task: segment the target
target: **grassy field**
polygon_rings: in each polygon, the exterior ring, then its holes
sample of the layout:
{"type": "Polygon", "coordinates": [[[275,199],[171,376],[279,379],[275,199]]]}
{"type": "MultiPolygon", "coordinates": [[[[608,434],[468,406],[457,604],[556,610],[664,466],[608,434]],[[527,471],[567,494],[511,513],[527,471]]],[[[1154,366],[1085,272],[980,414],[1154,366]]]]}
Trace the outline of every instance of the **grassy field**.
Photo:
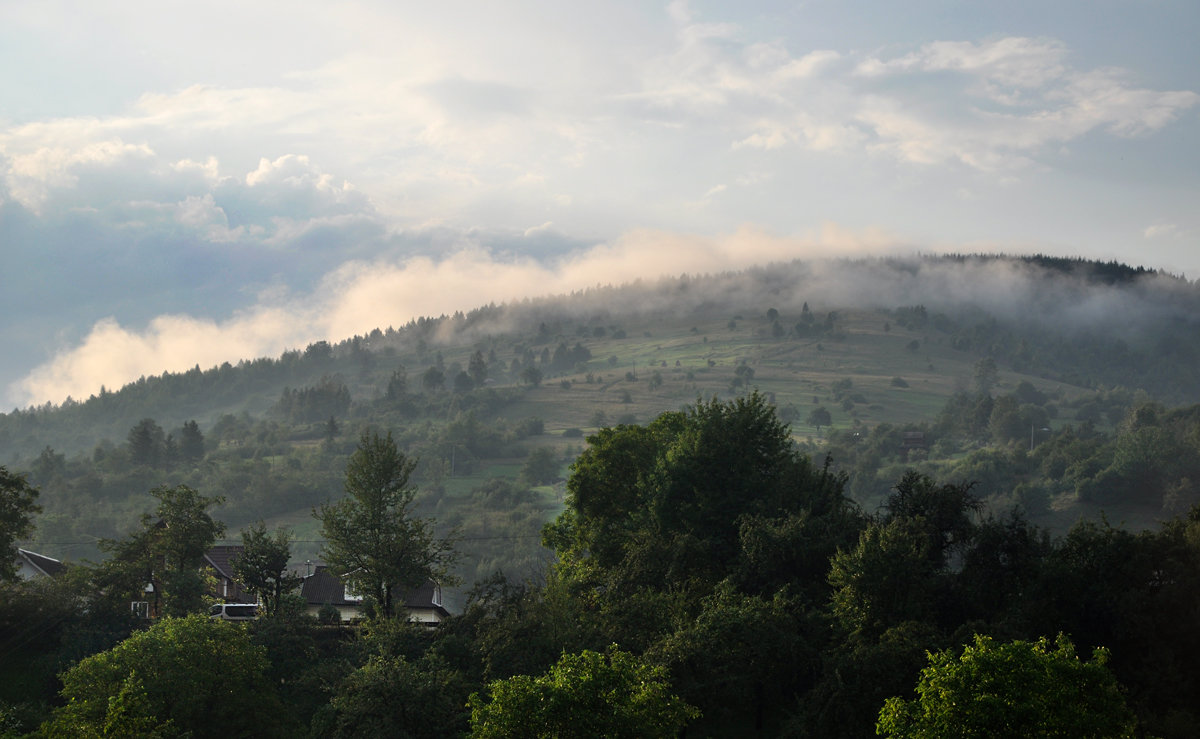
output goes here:
{"type": "MultiPolygon", "coordinates": [[[[730,318],[699,319],[675,326],[659,323],[627,326],[628,338],[591,340],[587,344],[593,355],[585,370],[548,378],[505,412],[508,418],[540,417],[550,432],[575,427],[591,431],[600,413],[611,424],[626,416],[644,424],[663,411],[679,409],[701,397],[728,397],[752,387],[771,396],[779,409],[792,404],[798,413],[792,427],[798,438],[814,435],[817,429],[804,423],[810,411],[822,405],[831,411],[835,427],[885,423],[900,424],[933,419],[954,392],[970,387],[978,355],[954,350],[937,337],[896,328],[884,331],[886,316],[876,312],[845,313],[839,320],[837,338],[771,338],[766,319],[734,321],[736,328],[729,328],[730,318]],[[847,412],[831,396],[834,383],[848,379],[862,400],[847,412]],[[753,376],[741,388],[732,387],[740,364],[753,370],[753,376]],[[918,350],[907,348],[914,340],[920,344],[918,350]],[[656,372],[662,384],[652,387],[656,372]],[[899,377],[905,386],[892,384],[899,377]]],[[[1014,373],[1001,372],[999,391],[1027,379],[1044,391],[1072,396],[1083,390],[1014,373]]]]}
{"type": "MultiPolygon", "coordinates": [[[[586,446],[586,437],[603,426],[626,422],[647,423],[659,415],[717,395],[726,399],[755,388],[791,419],[793,437],[820,447],[828,428],[819,429],[806,422],[811,411],[822,406],[830,411],[834,427],[868,430],[878,423],[903,424],[934,420],[954,393],[972,386],[978,354],[954,350],[947,339],[933,330],[916,332],[889,323],[889,314],[881,311],[840,312],[833,335],[815,337],[774,336],[765,313],[629,319],[599,336],[584,331],[552,338],[534,349],[581,343],[591,351],[591,360],[567,373],[548,373],[538,387],[528,387],[501,411],[500,419],[514,425],[531,418],[542,419],[545,433],[522,440],[524,452],[547,446],[560,455],[564,480],[570,461],[586,446]],[[836,383],[852,401],[847,408],[834,396],[836,383]]],[[[535,488],[536,501],[512,511],[481,510],[471,499],[490,478],[517,479],[524,457],[475,460],[470,470],[455,470],[440,480],[440,491],[420,490],[418,509],[459,530],[466,582],[490,574],[487,568],[527,556],[521,552],[536,549],[537,530],[563,509],[564,484],[535,488]]],[[[320,529],[307,507],[267,521],[268,526],[289,526],[295,534],[297,559],[318,558],[320,529]]],[[[528,337],[496,336],[483,343],[438,346],[446,365],[466,365],[474,350],[494,350],[502,363],[510,362],[515,348],[528,346],[528,337]]],[[[995,392],[1005,393],[1024,380],[1062,402],[1085,393],[1085,389],[1001,370],[995,392]]],[[[431,357],[400,352],[393,359],[407,368],[411,378],[421,374],[431,357]]],[[[1050,524],[1065,527],[1086,512],[1073,508],[1052,512],[1050,524]]],[[[354,388],[362,399],[383,394],[377,383],[365,380],[354,388]]],[[[517,386],[507,372],[494,371],[490,386],[501,388],[517,386]]],[[[794,325],[796,317],[780,317],[780,325],[794,325]]]]}

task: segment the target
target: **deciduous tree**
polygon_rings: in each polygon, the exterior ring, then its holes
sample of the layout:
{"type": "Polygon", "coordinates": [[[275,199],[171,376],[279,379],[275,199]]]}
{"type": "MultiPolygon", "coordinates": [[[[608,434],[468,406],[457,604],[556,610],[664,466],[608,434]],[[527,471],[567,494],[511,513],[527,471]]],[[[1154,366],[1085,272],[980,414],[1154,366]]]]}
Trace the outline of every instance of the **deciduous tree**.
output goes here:
{"type": "Polygon", "coordinates": [[[889,698],[880,713],[877,729],[879,734],[890,737],[1081,737],[1110,738],[1135,736],[1136,721],[1127,707],[1114,676],[1105,665],[1109,653],[1101,647],[1094,651],[1092,661],[1080,661],[1070,640],[1060,634],[1053,645],[1044,637],[1035,642],[1016,641],[1004,644],[978,634],[960,655],[948,650],[929,655],[930,665],[922,672],[915,701],[889,698]]]}
{"type": "Polygon", "coordinates": [[[228,737],[248,728],[248,716],[272,716],[271,721],[253,721],[253,733],[274,736],[292,736],[298,727],[290,726],[275,693],[264,676],[267,664],[264,648],[252,645],[244,629],[198,614],[184,618],[164,618],[145,631],[138,632],[111,649],[86,658],[62,674],[62,695],[66,702],[41,729],[43,736],[157,736],[228,737]]]}
{"type": "Polygon", "coordinates": [[[243,551],[232,563],[235,577],[250,592],[257,595],[262,601],[266,615],[271,616],[277,613],[281,599],[301,582],[303,578],[288,573],[291,535],[286,529],[279,529],[269,535],[262,521],[241,532],[243,551]]]}
{"type": "Polygon", "coordinates": [[[0,581],[14,579],[16,575],[16,542],[29,536],[33,530],[32,516],[40,512],[41,508],[35,502],[38,496],[38,490],[28,484],[24,475],[9,472],[6,467],[0,465],[0,581]]]}
{"type": "Polygon", "coordinates": [[[327,541],[322,551],[327,562],[338,575],[375,601],[383,616],[393,616],[395,601],[405,590],[418,587],[430,579],[446,582],[455,556],[452,542],[448,539],[434,539],[432,520],[413,518],[411,510],[416,490],[408,481],[416,464],[397,449],[390,433],[383,437],[375,433],[365,433],[348,463],[345,476],[345,498],[319,507],[313,514],[321,523],[322,534],[327,541]]]}
{"type": "Polygon", "coordinates": [[[180,616],[202,609],[205,584],[201,566],[205,553],[224,532],[224,524],[212,518],[209,509],[224,502],[221,496],[205,496],[184,484],[174,487],[161,486],[149,492],[158,502],[154,513],[141,516],[141,529],[122,540],[101,540],[100,549],[112,555],[97,571],[97,580],[111,596],[132,600],[144,600],[148,585],[150,598],[168,614],[180,616]]]}
{"type": "Polygon", "coordinates": [[[688,722],[698,716],[699,712],[672,693],[665,669],[645,664],[629,653],[611,647],[606,654],[586,650],[578,654],[566,654],[544,675],[537,678],[522,674],[489,684],[490,701],[475,693],[470,698],[472,735],[481,739],[520,736],[550,739],[555,737],[600,738],[622,737],[626,738],[675,737],[688,722]]]}

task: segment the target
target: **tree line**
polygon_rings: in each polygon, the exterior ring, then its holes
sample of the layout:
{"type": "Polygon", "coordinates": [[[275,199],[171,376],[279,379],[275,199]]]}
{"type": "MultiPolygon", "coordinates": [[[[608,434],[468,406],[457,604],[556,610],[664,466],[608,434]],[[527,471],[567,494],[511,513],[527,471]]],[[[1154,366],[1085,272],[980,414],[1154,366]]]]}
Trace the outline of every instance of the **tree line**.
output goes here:
{"type": "MultiPolygon", "coordinates": [[[[764,397],[753,393],[730,401],[701,401],[646,424],[602,428],[571,466],[565,509],[542,533],[555,561],[539,579],[513,580],[500,573],[475,583],[465,609],[433,630],[408,624],[387,604],[404,582],[445,573],[453,542],[432,538],[412,514],[411,461],[386,434],[362,436],[344,474],[346,497],[316,508],[328,539],[346,544],[330,557],[374,603],[374,616],[354,630],[325,630],[279,597],[267,617],[240,628],[185,614],[198,587],[183,572],[162,581],[171,617],[137,630],[119,608],[78,607],[79,589],[66,598],[67,583],[6,584],[3,613],[16,634],[38,608],[60,617],[39,641],[7,649],[5,665],[38,665],[47,682],[22,704],[6,696],[5,715],[22,731],[51,735],[136,731],[151,736],[239,734],[233,711],[268,710],[279,722],[255,725],[252,732],[283,735],[672,736],[786,735],[839,737],[940,735],[950,725],[962,736],[994,736],[1001,725],[1012,735],[1194,736],[1200,728],[1200,642],[1191,626],[1200,614],[1200,508],[1139,534],[1100,523],[1081,523],[1055,538],[1015,511],[988,513],[970,484],[941,482],[914,469],[902,474],[878,511],[865,511],[846,496],[847,475],[800,452],[764,397]],[[171,676],[196,661],[215,661],[214,649],[238,668],[236,696],[215,697],[228,684],[206,665],[191,672],[193,683],[182,700],[171,676]]],[[[160,507],[137,536],[176,537],[188,526],[156,527],[174,508],[203,513],[214,502],[197,492],[157,490],[160,507]]],[[[163,562],[187,562],[188,546],[214,532],[199,513],[198,536],[165,546],[163,562]]],[[[29,485],[16,477],[17,499],[32,502],[29,485]]],[[[285,541],[253,527],[246,537],[285,541]]]]}

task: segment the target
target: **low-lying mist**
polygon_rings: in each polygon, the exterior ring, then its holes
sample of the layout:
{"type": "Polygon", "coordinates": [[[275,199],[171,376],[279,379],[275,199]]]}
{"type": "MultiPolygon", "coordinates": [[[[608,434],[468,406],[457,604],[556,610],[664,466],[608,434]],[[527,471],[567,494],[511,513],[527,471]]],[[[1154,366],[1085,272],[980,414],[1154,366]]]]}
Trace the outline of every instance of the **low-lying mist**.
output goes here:
{"type": "Polygon", "coordinates": [[[1119,338],[1136,349],[1155,328],[1200,321],[1200,294],[1192,282],[1152,270],[1061,258],[991,255],[830,257],[830,248],[744,233],[719,241],[646,233],[549,263],[527,258],[504,258],[468,249],[437,260],[421,257],[399,265],[353,263],[330,275],[312,296],[262,295],[258,305],[221,322],[182,316],[161,316],[139,331],[108,320],[98,322],[80,346],[67,348],[14,386],[27,403],[88,397],[105,384],[111,389],[143,376],[279,354],[318,340],[340,341],[378,328],[401,327],[421,316],[467,314],[474,320],[444,322],[440,341],[502,334],[548,319],[586,322],[639,314],[762,314],[772,307],[786,315],[797,315],[805,302],[816,312],[922,305],[956,319],[983,315],[1026,328],[1069,334],[1081,332],[1119,338]],[[794,259],[797,251],[812,255],[794,259]]]}

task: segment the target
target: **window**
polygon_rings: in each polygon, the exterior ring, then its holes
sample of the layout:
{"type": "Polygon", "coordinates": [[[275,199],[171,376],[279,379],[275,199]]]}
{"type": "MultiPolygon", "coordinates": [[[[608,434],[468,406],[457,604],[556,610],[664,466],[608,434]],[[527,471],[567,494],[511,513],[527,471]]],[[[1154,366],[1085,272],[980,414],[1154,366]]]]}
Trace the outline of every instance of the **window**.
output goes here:
{"type": "Polygon", "coordinates": [[[146,601],[133,601],[131,604],[131,611],[135,617],[143,619],[149,619],[149,603],[146,601]]]}
{"type": "Polygon", "coordinates": [[[252,604],[247,605],[225,605],[225,611],[226,617],[232,620],[243,619],[252,619],[257,617],[257,606],[252,604]]]}
{"type": "Polygon", "coordinates": [[[432,601],[433,605],[440,607],[442,606],[442,599],[441,590],[439,585],[435,585],[433,589],[432,597],[432,601]]]}

